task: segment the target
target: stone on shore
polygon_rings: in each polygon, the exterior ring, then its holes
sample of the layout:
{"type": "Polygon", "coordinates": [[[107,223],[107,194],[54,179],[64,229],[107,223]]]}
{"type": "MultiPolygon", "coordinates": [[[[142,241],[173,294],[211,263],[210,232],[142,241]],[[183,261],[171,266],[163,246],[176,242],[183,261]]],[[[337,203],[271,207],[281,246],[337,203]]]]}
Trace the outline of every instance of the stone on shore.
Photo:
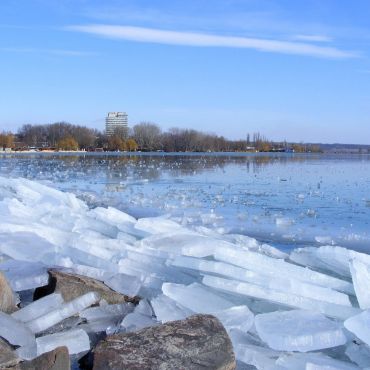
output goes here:
{"type": "Polygon", "coordinates": [[[124,369],[128,370],[133,369],[141,370],[152,369],[185,369],[190,370],[203,369],[233,370],[237,367],[231,342],[224,328],[218,319],[210,315],[194,315],[185,320],[169,322],[163,325],[146,328],[136,332],[116,334],[108,337],[97,345],[94,351],[94,370],[124,369]]]}
{"type": "Polygon", "coordinates": [[[19,370],[70,370],[70,359],[67,347],[59,347],[51,351],[44,353],[31,361],[27,361],[19,364],[19,370]]]}
{"type": "Polygon", "coordinates": [[[16,353],[10,345],[0,338],[0,369],[9,368],[16,365],[21,361],[18,357],[16,353]]]}
{"type": "Polygon", "coordinates": [[[138,303],[139,299],[138,297],[132,297],[115,292],[102,282],[98,280],[84,276],[51,269],[49,271],[49,284],[45,287],[38,288],[35,293],[35,299],[39,298],[54,292],[61,293],[64,300],[68,302],[80,296],[92,291],[99,293],[102,298],[110,304],[115,304],[127,302],[138,303]]]}
{"type": "Polygon", "coordinates": [[[15,296],[13,291],[10,285],[2,272],[0,270],[0,311],[7,313],[11,313],[15,311],[17,309],[15,301],[15,296]]]}

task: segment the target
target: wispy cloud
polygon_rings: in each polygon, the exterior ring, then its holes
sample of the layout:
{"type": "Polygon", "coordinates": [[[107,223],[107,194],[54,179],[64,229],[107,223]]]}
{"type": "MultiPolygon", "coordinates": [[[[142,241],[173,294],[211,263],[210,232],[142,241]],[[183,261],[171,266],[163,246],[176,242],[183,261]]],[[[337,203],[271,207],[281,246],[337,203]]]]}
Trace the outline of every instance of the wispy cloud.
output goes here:
{"type": "Polygon", "coordinates": [[[333,41],[332,38],[329,37],[324,35],[296,35],[292,38],[295,40],[311,42],[329,42],[333,41]]]}
{"type": "Polygon", "coordinates": [[[338,49],[334,47],[326,47],[300,42],[296,42],[268,39],[226,36],[202,33],[171,31],[151,28],[111,25],[96,24],[94,25],[80,25],[68,26],[67,30],[87,33],[110,38],[139,42],[200,47],[216,47],[239,48],[246,48],[266,52],[302,55],[325,58],[335,58],[339,59],[357,57],[356,53],[351,52],[338,49]]]}
{"type": "Polygon", "coordinates": [[[29,47],[0,47],[0,52],[19,53],[45,54],[60,56],[65,56],[80,57],[96,55],[96,53],[92,52],[80,51],[76,50],[56,49],[31,48],[29,47]]]}

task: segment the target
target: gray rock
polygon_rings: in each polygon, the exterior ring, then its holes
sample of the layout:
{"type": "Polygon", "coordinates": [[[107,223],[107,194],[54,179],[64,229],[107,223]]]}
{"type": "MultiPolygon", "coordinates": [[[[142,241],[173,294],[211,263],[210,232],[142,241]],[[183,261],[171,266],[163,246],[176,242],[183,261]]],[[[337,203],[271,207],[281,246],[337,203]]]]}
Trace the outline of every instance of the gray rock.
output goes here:
{"type": "Polygon", "coordinates": [[[102,282],[98,280],[76,274],[63,272],[55,270],[49,270],[49,284],[45,287],[38,288],[35,292],[35,300],[53,292],[57,292],[62,294],[64,300],[68,302],[86,293],[93,291],[99,293],[102,299],[105,299],[110,304],[114,304],[126,302],[131,302],[136,304],[140,301],[138,297],[131,297],[116,292],[111,289],[102,282]]]}
{"type": "Polygon", "coordinates": [[[17,310],[16,304],[15,301],[15,296],[13,291],[3,273],[0,270],[0,311],[7,313],[11,313],[17,310]]]}
{"type": "Polygon", "coordinates": [[[70,370],[70,359],[67,347],[59,347],[51,351],[43,354],[34,359],[35,360],[23,362],[18,365],[20,370],[70,370]]]}
{"type": "Polygon", "coordinates": [[[11,367],[16,365],[21,361],[18,357],[16,353],[10,345],[4,341],[5,340],[0,339],[0,369],[11,367]]]}
{"type": "Polygon", "coordinates": [[[93,370],[125,369],[130,370],[145,370],[154,369],[167,370],[171,369],[204,370],[208,369],[231,370],[236,368],[235,357],[229,337],[219,320],[210,315],[194,315],[185,320],[169,322],[162,325],[143,329],[137,332],[116,334],[108,337],[99,343],[93,352],[94,361],[93,370]]]}

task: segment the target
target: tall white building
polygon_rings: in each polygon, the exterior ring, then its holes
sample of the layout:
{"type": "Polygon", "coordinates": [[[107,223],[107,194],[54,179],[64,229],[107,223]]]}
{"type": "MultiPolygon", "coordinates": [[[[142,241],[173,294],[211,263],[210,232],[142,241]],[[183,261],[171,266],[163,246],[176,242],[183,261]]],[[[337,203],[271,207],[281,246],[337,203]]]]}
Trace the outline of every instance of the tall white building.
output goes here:
{"type": "Polygon", "coordinates": [[[106,132],[107,136],[111,136],[117,133],[124,136],[127,136],[128,132],[128,117],[127,113],[123,112],[109,112],[106,118],[106,132]]]}

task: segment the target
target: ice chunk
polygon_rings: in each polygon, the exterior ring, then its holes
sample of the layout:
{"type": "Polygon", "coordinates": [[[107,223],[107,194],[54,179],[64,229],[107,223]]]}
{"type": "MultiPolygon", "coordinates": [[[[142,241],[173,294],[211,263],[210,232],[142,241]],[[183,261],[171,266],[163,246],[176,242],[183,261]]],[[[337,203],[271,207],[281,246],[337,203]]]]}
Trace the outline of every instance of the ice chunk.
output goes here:
{"type": "Polygon", "coordinates": [[[222,323],[228,331],[233,329],[237,329],[243,332],[248,332],[253,325],[254,321],[254,317],[253,313],[249,310],[247,306],[235,306],[225,310],[215,312],[211,313],[218,318],[222,323]]]}
{"type": "Polygon", "coordinates": [[[297,353],[293,354],[287,354],[280,356],[276,362],[276,369],[283,369],[306,370],[359,370],[359,368],[353,364],[335,359],[320,353],[297,353]]]}
{"type": "Polygon", "coordinates": [[[218,248],[215,254],[215,259],[232,264],[273,277],[293,279],[325,287],[329,287],[333,289],[341,291],[345,293],[353,294],[354,292],[352,284],[346,281],[305,268],[292,264],[280,259],[270,258],[270,257],[246,250],[242,251],[228,248],[218,248]]]}
{"type": "Polygon", "coordinates": [[[266,370],[275,369],[275,363],[280,353],[270,349],[258,346],[251,344],[237,344],[234,348],[236,358],[246,364],[251,365],[260,370],[266,370]]]}
{"type": "Polygon", "coordinates": [[[92,321],[105,318],[118,317],[124,316],[132,312],[134,308],[133,304],[129,303],[124,303],[120,304],[106,305],[88,308],[80,312],[79,316],[88,320],[88,321],[92,321]]]}
{"type": "Polygon", "coordinates": [[[299,281],[299,280],[276,277],[272,278],[258,272],[248,270],[229,264],[222,262],[212,261],[189,257],[179,256],[172,260],[168,260],[168,264],[175,266],[188,268],[225,276],[234,279],[249,282],[269,288],[306,297],[342,305],[351,306],[348,296],[344,294],[331,289],[299,281]]]}
{"type": "Polygon", "coordinates": [[[360,308],[365,309],[370,309],[370,289],[369,291],[370,283],[370,264],[363,263],[363,262],[356,258],[354,258],[349,264],[355,291],[356,295],[360,308]]]}
{"type": "Polygon", "coordinates": [[[348,318],[344,323],[345,328],[353,333],[360,339],[368,345],[370,346],[370,310],[367,310],[355,316],[348,318]]]}
{"type": "Polygon", "coordinates": [[[120,293],[131,296],[136,296],[139,291],[141,287],[141,283],[139,279],[133,276],[128,275],[120,273],[119,273],[105,280],[104,279],[104,283],[112,289],[120,293]]]}
{"type": "Polygon", "coordinates": [[[189,316],[191,316],[194,312],[182,306],[176,302],[165,295],[161,294],[152,300],[151,303],[158,321],[164,323],[170,321],[180,320],[184,319],[189,316]]]}
{"type": "Polygon", "coordinates": [[[262,299],[290,307],[318,311],[328,316],[336,318],[345,319],[359,312],[356,308],[329,303],[275,290],[253,284],[206,275],[203,279],[203,284],[224,291],[257,298],[262,299]]]}
{"type": "Polygon", "coordinates": [[[162,290],[164,294],[181,305],[197,313],[209,313],[231,308],[232,303],[210,291],[201,284],[195,283],[187,286],[179,284],[167,283],[162,284],[162,290]]]}
{"type": "Polygon", "coordinates": [[[64,302],[61,294],[54,293],[37,300],[23,308],[13,313],[12,316],[16,319],[23,322],[27,322],[32,320],[45,314],[59,307],[64,302]]]}
{"type": "Polygon", "coordinates": [[[351,360],[351,361],[355,363],[362,368],[369,368],[370,366],[370,347],[364,344],[360,344],[356,343],[353,342],[348,345],[346,349],[345,353],[351,360]]]}
{"type": "Polygon", "coordinates": [[[89,338],[87,334],[84,330],[80,329],[75,329],[67,331],[53,334],[40,337],[36,339],[37,347],[37,354],[40,355],[44,353],[52,350],[60,346],[66,346],[68,349],[70,355],[79,353],[90,350],[90,343],[89,338]]]}
{"type": "Polygon", "coordinates": [[[60,305],[60,307],[41,316],[33,320],[28,322],[27,325],[33,333],[38,333],[56,324],[69,317],[78,313],[84,309],[99,301],[100,298],[98,294],[94,292],[89,292],[84,295],[77,298],[67,303],[60,305]]]}
{"type": "Polygon", "coordinates": [[[42,286],[48,285],[49,276],[47,272],[47,267],[43,264],[36,262],[30,262],[14,260],[8,260],[0,264],[0,270],[3,271],[13,290],[16,291],[20,291],[32,289],[42,286]]]}
{"type": "Polygon", "coordinates": [[[270,348],[281,351],[295,351],[304,352],[339,346],[344,344],[347,340],[342,330],[338,324],[330,320],[321,314],[315,312],[300,310],[293,310],[291,311],[275,312],[257,315],[255,318],[255,325],[258,333],[261,339],[268,344],[270,348]]]}
{"type": "Polygon", "coordinates": [[[33,333],[22,323],[11,316],[7,314],[0,311],[0,336],[7,340],[11,344],[18,346],[32,347],[35,341],[35,337],[33,333]]]}
{"type": "Polygon", "coordinates": [[[137,221],[134,227],[139,230],[144,231],[150,234],[156,234],[177,231],[175,232],[179,232],[185,230],[181,225],[167,218],[160,216],[162,217],[156,217],[142,218],[137,221]]]}

